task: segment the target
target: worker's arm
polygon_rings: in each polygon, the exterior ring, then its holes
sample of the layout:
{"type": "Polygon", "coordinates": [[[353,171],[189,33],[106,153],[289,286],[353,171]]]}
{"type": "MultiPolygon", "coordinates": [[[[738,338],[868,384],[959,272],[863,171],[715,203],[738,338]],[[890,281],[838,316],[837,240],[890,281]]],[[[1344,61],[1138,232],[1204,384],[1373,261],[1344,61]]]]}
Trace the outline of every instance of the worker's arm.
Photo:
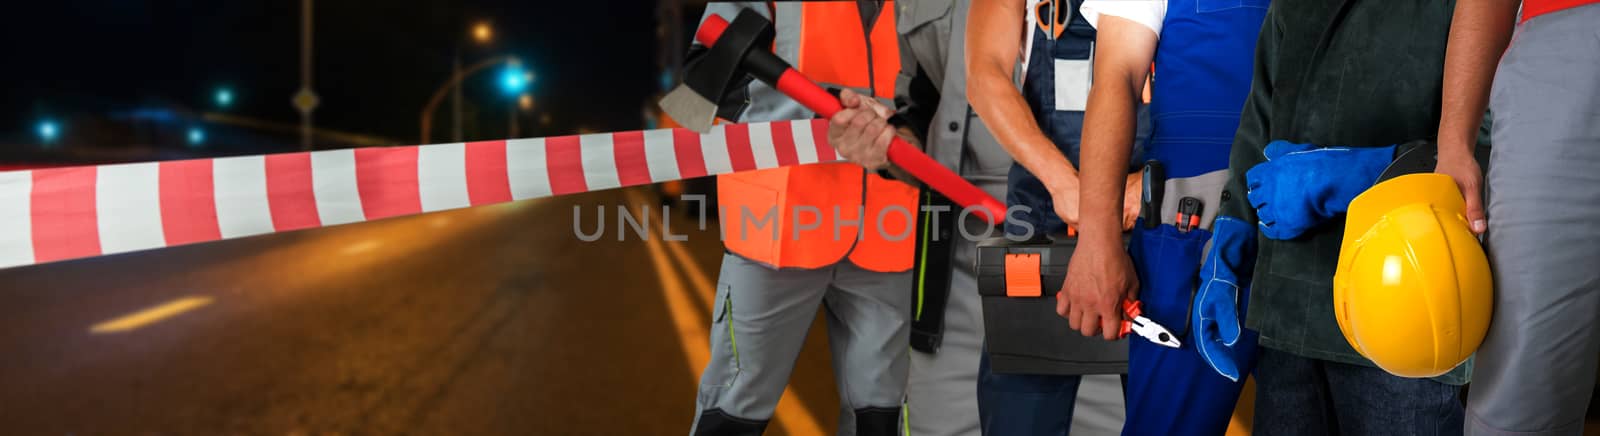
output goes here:
{"type": "Polygon", "coordinates": [[[969,11],[966,44],[967,93],[970,105],[1006,151],[1020,164],[1036,177],[1050,193],[1061,219],[1071,225],[1077,225],[1078,178],[1076,169],[1038,126],[1027,103],[1013,81],[1014,70],[1025,34],[1026,11],[1025,2],[1014,0],[974,0],[969,11]]]}
{"type": "Polygon", "coordinates": [[[1087,336],[1098,332],[1108,340],[1116,339],[1121,318],[1118,309],[1122,300],[1136,291],[1139,285],[1130,260],[1122,248],[1125,190],[1128,165],[1136,131],[1137,109],[1157,44],[1157,34],[1149,27],[1118,16],[1106,15],[1098,19],[1096,53],[1093,66],[1094,81],[1089,94],[1084,120],[1080,160],[1080,211],[1078,248],[1073,254],[1064,287],[1065,299],[1058,299],[1057,312],[1068,319],[1071,326],[1087,336]]]}
{"type": "Polygon", "coordinates": [[[1481,124],[1496,66],[1510,39],[1519,0],[1480,0],[1458,2],[1455,7],[1445,61],[1441,117],[1438,134],[1439,155],[1436,171],[1453,177],[1465,196],[1467,217],[1473,232],[1482,234],[1486,229],[1486,218],[1482,203],[1481,189],[1483,174],[1474,154],[1478,131],[1481,124]]]}

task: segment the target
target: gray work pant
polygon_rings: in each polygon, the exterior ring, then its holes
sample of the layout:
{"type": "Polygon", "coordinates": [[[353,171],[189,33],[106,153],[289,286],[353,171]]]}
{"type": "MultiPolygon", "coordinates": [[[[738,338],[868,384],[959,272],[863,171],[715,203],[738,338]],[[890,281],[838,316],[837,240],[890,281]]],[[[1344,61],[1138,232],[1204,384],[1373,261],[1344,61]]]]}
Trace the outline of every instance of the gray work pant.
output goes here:
{"type": "Polygon", "coordinates": [[[1487,248],[1495,280],[1495,307],[1488,335],[1479,351],[1468,397],[1467,433],[1475,435],[1576,435],[1581,433],[1600,355],[1600,26],[1600,5],[1590,5],[1538,17],[1524,23],[1498,68],[1491,99],[1493,147],[1487,180],[1489,191],[1487,248]]]}
{"type": "MultiPolygon", "coordinates": [[[[841,406],[840,435],[856,434],[857,415],[865,413],[874,418],[897,419],[907,381],[911,303],[911,273],[883,273],[864,270],[845,260],[824,268],[776,270],[733,254],[724,254],[712,315],[710,360],[701,377],[696,405],[696,423],[690,434],[699,434],[702,426],[765,427],[779,401],[819,306],[826,307],[829,337],[841,406]]],[[[707,432],[702,433],[747,434],[736,432],[707,432]]]]}

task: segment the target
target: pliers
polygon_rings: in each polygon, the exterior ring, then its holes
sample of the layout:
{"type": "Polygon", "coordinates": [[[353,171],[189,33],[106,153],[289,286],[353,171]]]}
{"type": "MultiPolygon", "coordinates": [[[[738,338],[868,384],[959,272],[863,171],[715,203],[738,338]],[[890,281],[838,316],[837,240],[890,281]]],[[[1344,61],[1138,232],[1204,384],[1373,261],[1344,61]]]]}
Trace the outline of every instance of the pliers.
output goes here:
{"type": "Polygon", "coordinates": [[[1177,348],[1181,346],[1181,342],[1170,331],[1159,324],[1142,315],[1142,302],[1130,299],[1124,299],[1122,303],[1123,312],[1127,317],[1121,322],[1120,337],[1125,337],[1131,332],[1136,334],[1156,344],[1172,348],[1177,348]]]}

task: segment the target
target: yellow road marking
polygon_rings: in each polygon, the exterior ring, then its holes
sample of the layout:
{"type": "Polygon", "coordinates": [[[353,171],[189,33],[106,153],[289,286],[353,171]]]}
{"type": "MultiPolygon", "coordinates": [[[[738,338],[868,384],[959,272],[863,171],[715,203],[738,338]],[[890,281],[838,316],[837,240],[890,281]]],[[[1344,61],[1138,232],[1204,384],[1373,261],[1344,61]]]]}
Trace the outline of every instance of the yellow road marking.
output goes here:
{"type": "Polygon", "coordinates": [[[210,304],[214,300],[210,297],[200,296],[190,296],[181,298],[124,316],[97,324],[91,327],[90,332],[96,334],[118,333],[134,330],[210,304]]]}
{"type": "Polygon", "coordinates": [[[699,304],[709,311],[714,308],[713,300],[715,292],[715,286],[704,271],[695,263],[682,242],[665,242],[664,244],[670,251],[680,270],[687,272],[695,292],[690,293],[697,299],[699,304]]]}
{"type": "Polygon", "coordinates": [[[372,250],[381,246],[382,242],[378,240],[370,239],[357,243],[351,244],[342,249],[341,253],[345,255],[351,255],[363,253],[372,250]]]}
{"type": "MultiPolygon", "coordinates": [[[[709,320],[702,315],[712,309],[711,297],[705,295],[714,288],[706,273],[694,263],[684,247],[679,244],[669,244],[662,241],[656,228],[652,226],[650,235],[645,239],[659,282],[666,292],[668,309],[680,338],[680,343],[693,377],[698,380],[699,371],[709,363],[709,320]],[[672,273],[674,269],[663,245],[671,249],[674,260],[689,277],[697,289],[691,290],[685,287],[681,276],[672,273]],[[704,308],[703,312],[695,306],[696,302],[704,308]]],[[[774,421],[789,435],[825,435],[819,421],[792,392],[792,387],[787,385],[775,412],[774,421]]],[[[631,204],[651,204],[636,190],[627,190],[626,195],[631,204]]]]}

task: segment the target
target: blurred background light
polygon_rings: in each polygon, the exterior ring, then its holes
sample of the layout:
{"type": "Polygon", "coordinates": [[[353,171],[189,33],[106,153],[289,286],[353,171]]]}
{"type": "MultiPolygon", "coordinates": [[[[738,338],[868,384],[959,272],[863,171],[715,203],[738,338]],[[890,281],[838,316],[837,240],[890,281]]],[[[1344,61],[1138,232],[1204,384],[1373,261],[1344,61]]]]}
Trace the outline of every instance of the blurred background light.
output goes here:
{"type": "Polygon", "coordinates": [[[52,142],[57,139],[60,133],[60,127],[54,120],[45,120],[40,122],[37,127],[37,131],[40,138],[43,142],[52,142]]]}
{"type": "Polygon", "coordinates": [[[226,108],[230,107],[234,100],[234,95],[231,89],[224,87],[216,90],[214,94],[214,100],[217,106],[221,108],[226,108]]]}
{"type": "Polygon", "coordinates": [[[479,43],[487,43],[493,39],[493,30],[489,23],[485,21],[481,21],[474,24],[471,31],[473,40],[479,43]]]}
{"type": "Polygon", "coordinates": [[[527,87],[528,83],[533,76],[518,63],[508,63],[501,75],[501,85],[503,90],[508,94],[516,95],[522,93],[527,87]]]}
{"type": "Polygon", "coordinates": [[[198,127],[190,127],[187,133],[188,144],[192,147],[203,145],[206,138],[204,130],[198,127]]]}

